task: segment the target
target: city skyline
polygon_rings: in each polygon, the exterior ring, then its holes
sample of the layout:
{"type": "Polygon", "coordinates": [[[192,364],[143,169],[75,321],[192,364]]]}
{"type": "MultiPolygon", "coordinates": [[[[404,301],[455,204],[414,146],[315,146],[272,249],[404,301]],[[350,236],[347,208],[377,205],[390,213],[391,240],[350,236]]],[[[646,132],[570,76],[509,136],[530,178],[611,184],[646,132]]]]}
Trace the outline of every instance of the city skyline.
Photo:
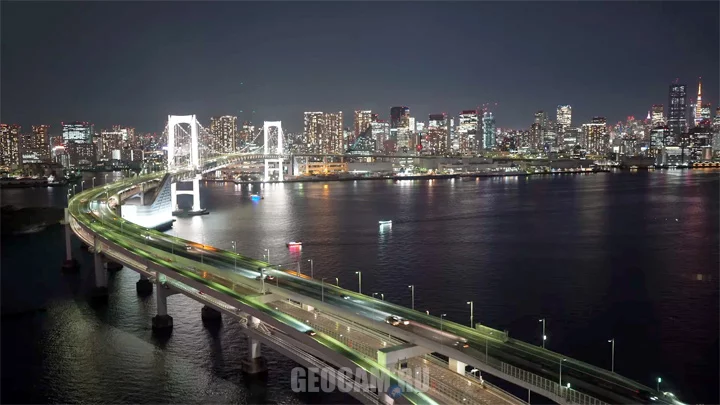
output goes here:
{"type": "MultiPolygon", "coordinates": [[[[616,4],[564,3],[522,6],[515,4],[472,3],[458,5],[463,11],[512,18],[521,29],[510,31],[490,21],[478,36],[494,40],[469,42],[479,49],[476,56],[461,55],[462,41],[469,33],[449,23],[467,18],[454,6],[451,21],[443,21],[435,32],[425,33],[413,28],[412,17],[399,22],[407,30],[403,57],[382,46],[369,46],[358,61],[349,50],[360,40],[339,28],[372,14],[381,24],[400,4],[383,5],[383,13],[370,13],[355,4],[302,3],[276,7],[252,3],[198,5],[188,4],[170,9],[149,3],[133,4],[102,4],[31,7],[21,4],[5,5],[3,16],[3,122],[22,125],[50,124],[52,133],[57,133],[57,122],[79,120],[93,122],[97,128],[108,128],[118,121],[144,132],[160,132],[167,114],[197,113],[206,123],[211,116],[226,115],[237,116],[239,121],[282,120],[290,132],[301,132],[304,111],[344,111],[343,127],[351,127],[354,110],[371,110],[389,122],[390,106],[410,106],[412,117],[423,120],[431,114],[443,112],[455,118],[461,112],[490,102],[498,128],[528,128],[537,110],[553,112],[558,105],[572,105],[574,123],[591,122],[593,116],[606,116],[608,123],[622,121],[629,115],[643,117],[653,104],[667,104],[667,86],[677,78],[688,87],[688,107],[694,104],[698,78],[703,77],[703,103],[717,104],[718,39],[707,32],[717,32],[717,3],[697,3],[696,7],[672,3],[616,4]],[[174,33],[179,24],[210,16],[221,19],[235,11],[247,12],[253,22],[243,29],[216,30],[210,27],[196,41],[188,34],[178,34],[175,40],[159,29],[174,33]],[[84,39],[81,30],[65,30],[49,38],[44,33],[79,19],[91,25],[107,22],[107,44],[84,39]],[[327,65],[313,60],[315,51],[305,48],[305,53],[292,49],[307,40],[322,46],[337,45],[337,63],[327,65]],[[651,54],[654,48],[648,40],[659,43],[674,57],[662,65],[630,64],[617,61],[651,54]],[[262,40],[235,41],[239,35],[258,34],[264,20],[282,23],[282,33],[270,33],[262,40]],[[541,49],[560,40],[582,57],[567,61],[541,49]],[[231,63],[213,63],[217,59],[202,57],[225,43],[231,63]],[[689,41],[678,41],[668,23],[679,16],[688,23],[682,33],[689,41]],[[12,28],[31,19],[48,20],[32,33],[12,28]],[[444,42],[450,58],[440,62],[428,50],[444,42]],[[318,23],[311,29],[291,17],[295,11],[318,23]],[[584,27],[581,21],[588,11],[597,17],[598,27],[584,27]],[[137,17],[135,31],[120,23],[121,17],[137,17]],[[77,66],[77,59],[93,54],[90,66],[77,66]],[[181,43],[187,45],[191,57],[176,54],[181,43]],[[168,56],[174,56],[172,69],[161,69],[168,56]],[[582,55],[601,56],[591,62],[582,55]],[[602,34],[602,45],[591,42],[602,34]],[[47,63],[32,63],[40,56],[47,63]],[[654,26],[652,36],[643,29],[654,26]],[[339,34],[329,40],[328,32],[339,34]],[[388,64],[371,62],[378,58],[388,64]],[[60,18],[49,20],[56,12],[60,18]]],[[[404,12],[417,18],[447,6],[440,4],[412,4],[404,12]]],[[[391,29],[382,24],[377,30],[362,33],[362,42],[380,45],[391,29]]]]}

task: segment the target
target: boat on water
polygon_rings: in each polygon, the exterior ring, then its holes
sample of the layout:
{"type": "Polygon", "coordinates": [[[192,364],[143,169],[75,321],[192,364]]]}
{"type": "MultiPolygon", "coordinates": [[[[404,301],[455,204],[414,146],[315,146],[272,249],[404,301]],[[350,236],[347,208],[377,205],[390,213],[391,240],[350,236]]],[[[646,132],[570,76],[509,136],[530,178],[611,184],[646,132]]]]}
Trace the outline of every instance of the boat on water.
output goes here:
{"type": "Polygon", "coordinates": [[[251,194],[250,197],[253,200],[260,200],[265,198],[259,194],[251,194]]]}
{"type": "Polygon", "coordinates": [[[392,220],[380,220],[379,223],[380,226],[387,225],[392,225],[392,220]]]}
{"type": "Polygon", "coordinates": [[[289,241],[291,242],[287,242],[287,244],[286,244],[288,248],[301,247],[302,247],[302,241],[289,241]]]}

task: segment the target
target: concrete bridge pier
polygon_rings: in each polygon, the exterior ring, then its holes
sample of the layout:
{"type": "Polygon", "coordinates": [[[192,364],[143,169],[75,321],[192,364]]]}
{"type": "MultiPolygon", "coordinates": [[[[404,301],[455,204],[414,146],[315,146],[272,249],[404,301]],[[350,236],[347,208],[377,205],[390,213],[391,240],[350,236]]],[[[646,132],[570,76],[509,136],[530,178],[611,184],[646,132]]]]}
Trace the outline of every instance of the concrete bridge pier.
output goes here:
{"type": "Polygon", "coordinates": [[[171,331],[173,327],[173,318],[167,314],[167,298],[170,294],[170,290],[161,284],[158,284],[156,289],[157,305],[157,315],[152,318],[152,328],[154,332],[159,333],[163,332],[167,333],[171,331]]]}
{"type": "Polygon", "coordinates": [[[77,260],[72,257],[71,242],[71,238],[72,232],[70,224],[70,220],[69,209],[65,208],[64,212],[65,230],[65,242],[66,258],[62,265],[62,271],[74,271],[78,270],[79,266],[77,260]]]}
{"type": "MultiPolygon", "coordinates": [[[[248,357],[243,361],[242,370],[245,375],[251,375],[266,379],[267,375],[267,363],[265,358],[261,354],[261,342],[248,336],[248,357]]],[[[248,315],[248,327],[255,330],[260,321],[256,318],[248,315]]]]}
{"type": "Polygon", "coordinates": [[[136,290],[138,295],[143,296],[148,296],[152,294],[153,290],[153,285],[151,281],[146,276],[141,274],[140,279],[136,283],[136,290]]]}
{"type": "Polygon", "coordinates": [[[107,281],[107,275],[100,250],[100,245],[96,236],[95,238],[93,258],[94,256],[94,264],[95,286],[93,289],[92,294],[93,298],[100,299],[107,299],[108,294],[107,281]]]}
{"type": "Polygon", "coordinates": [[[205,304],[201,310],[201,316],[203,323],[207,326],[211,325],[218,326],[220,325],[222,320],[222,316],[221,312],[205,304]]]}

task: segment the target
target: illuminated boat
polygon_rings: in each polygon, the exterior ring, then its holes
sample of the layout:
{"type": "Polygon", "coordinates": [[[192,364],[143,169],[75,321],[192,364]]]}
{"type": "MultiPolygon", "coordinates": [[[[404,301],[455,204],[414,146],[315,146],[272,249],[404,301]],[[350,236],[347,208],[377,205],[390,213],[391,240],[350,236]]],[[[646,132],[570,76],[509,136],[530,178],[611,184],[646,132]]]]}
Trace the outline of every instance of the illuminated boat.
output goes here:
{"type": "Polygon", "coordinates": [[[286,244],[288,248],[302,247],[302,242],[300,241],[291,241],[286,244]]]}
{"type": "Polygon", "coordinates": [[[390,220],[382,220],[378,222],[380,226],[388,225],[392,225],[392,221],[390,220]]]}
{"type": "Polygon", "coordinates": [[[250,198],[253,200],[260,200],[265,198],[258,194],[251,194],[250,198]]]}

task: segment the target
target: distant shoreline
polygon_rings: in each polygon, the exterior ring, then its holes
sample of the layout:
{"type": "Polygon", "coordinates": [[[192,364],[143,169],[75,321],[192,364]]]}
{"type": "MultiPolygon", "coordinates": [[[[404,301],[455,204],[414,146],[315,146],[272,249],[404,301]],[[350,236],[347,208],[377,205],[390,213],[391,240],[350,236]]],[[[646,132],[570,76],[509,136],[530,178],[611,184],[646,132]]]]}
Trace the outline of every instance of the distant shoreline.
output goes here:
{"type": "MultiPolygon", "coordinates": [[[[607,173],[612,171],[608,169],[597,169],[595,170],[578,170],[558,172],[541,172],[529,173],[525,172],[509,173],[476,173],[468,174],[464,173],[460,174],[430,175],[398,176],[370,177],[352,177],[304,178],[292,179],[280,181],[270,181],[266,183],[294,183],[317,182],[370,180],[419,180],[442,179],[467,178],[509,177],[524,177],[536,175],[552,175],[575,174],[584,174],[607,173]]],[[[204,181],[209,182],[225,183],[246,184],[263,183],[263,181],[256,180],[248,181],[242,181],[226,179],[203,179],[204,181]]]]}

